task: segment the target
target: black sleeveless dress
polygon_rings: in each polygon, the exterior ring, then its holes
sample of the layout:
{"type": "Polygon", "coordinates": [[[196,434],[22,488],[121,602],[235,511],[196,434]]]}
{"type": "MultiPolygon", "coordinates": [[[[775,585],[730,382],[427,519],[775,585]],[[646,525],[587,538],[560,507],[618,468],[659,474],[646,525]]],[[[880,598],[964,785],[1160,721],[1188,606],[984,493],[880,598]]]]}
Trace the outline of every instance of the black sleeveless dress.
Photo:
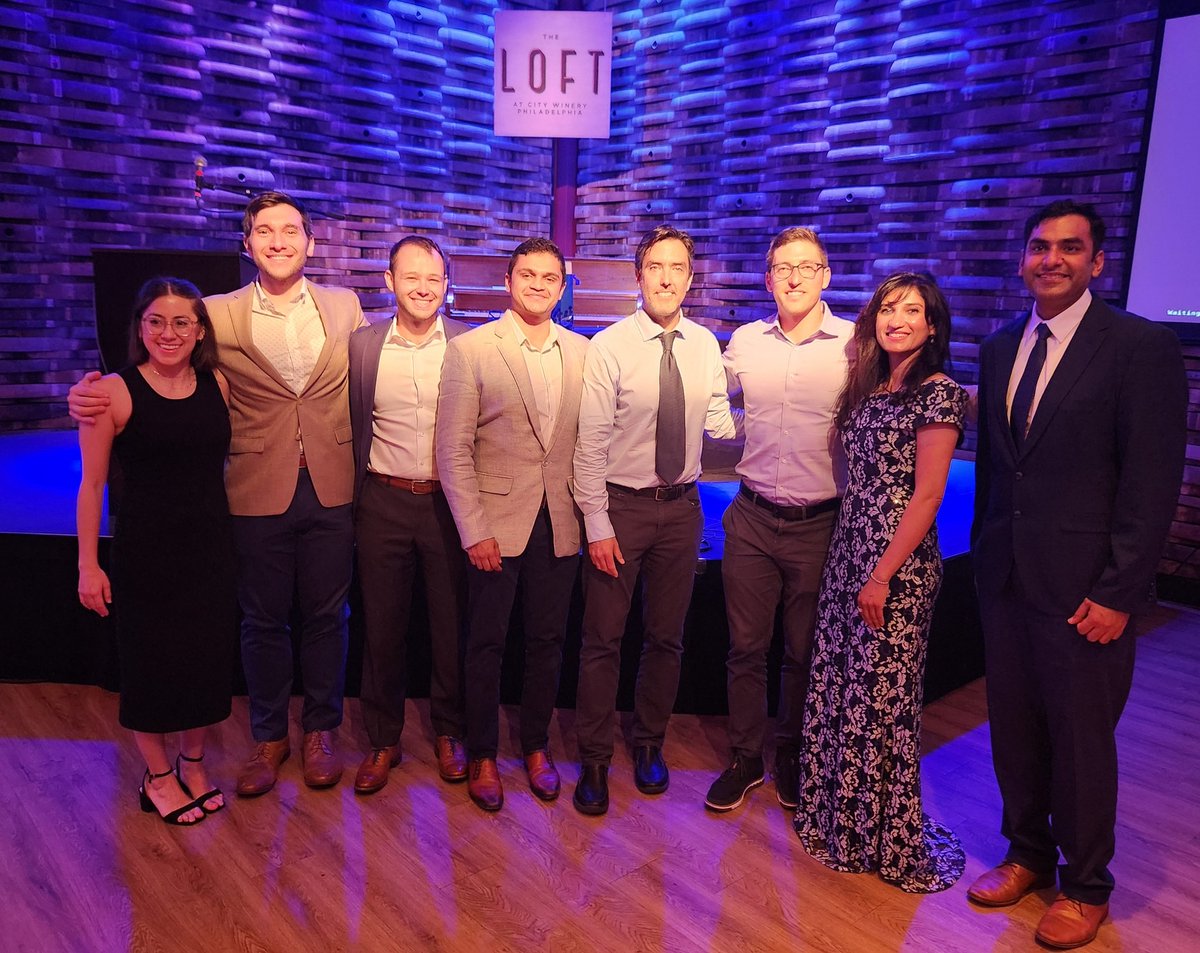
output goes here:
{"type": "Polygon", "coordinates": [[[121,692],[119,721],[127,729],[156,733],[179,731],[220,722],[230,714],[237,634],[235,564],[230,516],[224,486],[224,467],[230,439],[229,416],[214,375],[200,372],[192,396],[169,400],[155,392],[135,366],[120,372],[133,401],[129,423],[112,444],[124,478],[112,549],[113,606],[118,638],[121,692]]]}

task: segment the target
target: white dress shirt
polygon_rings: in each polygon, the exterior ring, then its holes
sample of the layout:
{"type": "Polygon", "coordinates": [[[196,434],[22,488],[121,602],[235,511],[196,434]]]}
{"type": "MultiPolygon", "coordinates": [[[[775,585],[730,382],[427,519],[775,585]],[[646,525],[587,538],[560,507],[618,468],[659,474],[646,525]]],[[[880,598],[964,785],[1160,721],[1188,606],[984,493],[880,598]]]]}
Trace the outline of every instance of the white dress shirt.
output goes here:
{"type": "Polygon", "coordinates": [[[1091,290],[1085,289],[1084,293],[1075,303],[1053,318],[1042,321],[1035,306],[1028,320],[1020,341],[1007,388],[1006,405],[1010,416],[1014,397],[1037,337],[1036,328],[1041,323],[1045,323],[1050,333],[1046,340],[1046,358],[1037,382],[1028,420],[1033,421],[1038,406],[1050,379],[1053,375],[1092,301],[1091,290]]]}
{"type": "Polygon", "coordinates": [[[834,407],[846,381],[855,324],[834,316],[822,301],[823,317],[818,330],[801,342],[790,341],[779,325],[778,318],[754,321],[735,330],[723,356],[731,396],[741,391],[744,396],[744,451],[736,471],[750,489],[776,503],[788,506],[814,504],[843,494],[845,483],[844,457],[833,426],[834,407]]]}
{"type": "MultiPolygon", "coordinates": [[[[659,369],[663,348],[659,338],[664,331],[641,309],[596,334],[585,358],[578,438],[574,461],[574,496],[583,514],[589,543],[615,536],[608,514],[607,482],[635,488],[663,485],[655,470],[655,436],[659,398],[659,369]]],[[[681,316],[672,349],[684,386],[686,442],[685,466],[677,482],[694,482],[700,475],[700,458],[705,431],[715,438],[730,438],[737,432],[730,411],[719,345],[710,330],[681,316]]]]}
{"type": "Polygon", "coordinates": [[[398,332],[396,320],[392,322],[381,351],[374,395],[372,426],[373,433],[368,465],[369,471],[411,480],[438,480],[434,451],[435,422],[442,366],[447,340],[441,315],[437,315],[431,333],[419,344],[414,344],[398,332]]]}
{"type": "Polygon", "coordinates": [[[551,324],[548,336],[539,349],[529,340],[526,326],[510,312],[506,312],[506,318],[512,322],[528,373],[538,411],[540,434],[543,445],[548,444],[553,434],[561,402],[563,371],[563,364],[557,325],[551,324]]]}
{"type": "Polygon", "coordinates": [[[265,294],[256,279],[251,312],[251,333],[253,342],[297,396],[302,393],[310,378],[326,339],[325,329],[314,300],[308,289],[307,280],[302,277],[297,295],[288,303],[286,312],[278,309],[265,294]]]}

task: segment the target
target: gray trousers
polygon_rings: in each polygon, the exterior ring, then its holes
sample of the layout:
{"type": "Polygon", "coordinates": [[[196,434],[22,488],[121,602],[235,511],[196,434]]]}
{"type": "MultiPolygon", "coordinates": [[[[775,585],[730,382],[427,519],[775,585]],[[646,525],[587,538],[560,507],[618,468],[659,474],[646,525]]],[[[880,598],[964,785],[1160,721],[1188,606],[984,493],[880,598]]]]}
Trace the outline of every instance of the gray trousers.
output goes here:
{"type": "Polygon", "coordinates": [[[610,763],[613,751],[614,714],[620,671],[620,651],[635,584],[641,576],[643,604],[643,641],[636,686],[633,731],[633,745],[661,746],[678,690],[684,625],[693,589],[695,566],[703,524],[698,491],[694,487],[680,499],[662,502],[610,492],[609,514],[624,560],[615,579],[599,571],[586,558],[583,578],[585,602],[576,713],[576,725],[581,763],[610,763]]]}
{"type": "Polygon", "coordinates": [[[727,669],[730,744],[735,755],[754,758],[762,755],[767,714],[767,655],[774,635],[776,609],[782,607],[783,655],[776,737],[777,747],[795,749],[800,743],[820,579],[838,513],[830,511],[799,522],[780,519],[739,494],[735,497],[724,515],[725,545],[722,574],[730,641],[727,669]]]}

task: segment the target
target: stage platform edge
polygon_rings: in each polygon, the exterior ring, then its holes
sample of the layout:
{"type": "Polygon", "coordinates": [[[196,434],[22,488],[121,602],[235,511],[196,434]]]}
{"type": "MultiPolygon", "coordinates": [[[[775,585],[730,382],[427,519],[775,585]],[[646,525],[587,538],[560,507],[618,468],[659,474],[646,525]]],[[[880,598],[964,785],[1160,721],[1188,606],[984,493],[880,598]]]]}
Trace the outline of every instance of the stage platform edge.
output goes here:
{"type": "MultiPolygon", "coordinates": [[[[0,436],[0,563],[10,569],[0,577],[0,595],[7,612],[0,647],[0,679],[96,684],[115,691],[117,685],[117,657],[112,621],[86,611],[76,602],[76,544],[74,536],[74,497],[80,475],[74,431],[52,431],[0,436]]],[[[967,546],[973,477],[971,461],[955,460],[938,525],[946,573],[935,611],[926,674],[926,700],[932,700],[982,674],[982,644],[967,546]]],[[[736,490],[737,483],[726,480],[701,483],[705,528],[694,593],[685,630],[685,649],[676,711],[718,715],[726,711],[725,662],[728,645],[720,562],[723,551],[722,514],[736,490]]],[[[558,700],[559,707],[573,708],[577,681],[582,599],[578,580],[573,600],[558,700]]],[[[424,642],[424,606],[418,587],[409,642],[410,695],[423,698],[428,692],[429,654],[424,642]]],[[[641,643],[640,604],[636,597],[623,643],[618,708],[630,710],[641,643]]],[[[347,696],[358,695],[362,654],[361,608],[356,583],[351,593],[350,644],[347,666],[347,696]]],[[[508,703],[519,699],[522,645],[519,604],[505,656],[503,698],[508,703]]],[[[781,650],[779,623],[769,658],[772,712],[781,650]]],[[[101,560],[107,557],[107,539],[101,539],[101,560]]],[[[245,692],[240,671],[236,690],[245,692]]]]}

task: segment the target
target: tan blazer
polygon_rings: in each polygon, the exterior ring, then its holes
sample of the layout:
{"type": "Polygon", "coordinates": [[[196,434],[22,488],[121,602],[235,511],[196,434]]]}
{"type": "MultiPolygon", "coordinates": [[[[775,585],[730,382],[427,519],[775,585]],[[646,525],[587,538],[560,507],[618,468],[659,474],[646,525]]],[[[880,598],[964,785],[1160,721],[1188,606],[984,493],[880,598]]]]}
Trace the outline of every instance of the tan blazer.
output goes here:
{"type": "Polygon", "coordinates": [[[574,555],[580,548],[580,515],[572,496],[572,464],[577,432],[584,355],[588,345],[586,337],[559,326],[558,332],[563,362],[563,391],[554,433],[545,438],[539,434],[538,411],[510,312],[505,316],[454,338],[448,343],[442,373],[435,440],[435,451],[440,479],[465,549],[494,536],[504,557],[523,553],[544,496],[547,501],[557,557],[574,555]]]}
{"type": "Polygon", "coordinates": [[[301,438],[309,473],[320,503],[328,508],[352,501],[354,470],[348,397],[348,338],[364,321],[358,297],[350,290],[319,287],[309,280],[307,284],[324,325],[326,339],[310,378],[298,397],[254,344],[251,333],[253,285],[205,299],[217,340],[220,368],[229,382],[232,435],[226,485],[231,513],[240,516],[265,516],[282,514],[292,502],[297,482],[301,438]]]}

